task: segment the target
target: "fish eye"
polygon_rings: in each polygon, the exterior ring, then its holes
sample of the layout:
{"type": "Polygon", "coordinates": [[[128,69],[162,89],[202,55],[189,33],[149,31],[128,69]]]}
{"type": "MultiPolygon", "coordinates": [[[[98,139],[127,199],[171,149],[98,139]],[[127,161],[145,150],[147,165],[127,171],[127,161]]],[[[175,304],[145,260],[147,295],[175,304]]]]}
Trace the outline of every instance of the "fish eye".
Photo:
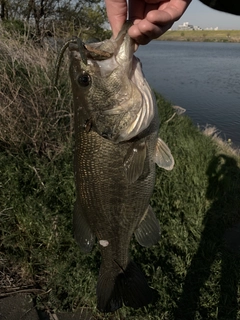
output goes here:
{"type": "Polygon", "coordinates": [[[85,87],[87,87],[91,82],[91,78],[89,74],[88,73],[84,73],[80,75],[79,75],[77,79],[78,82],[80,86],[85,87]]]}

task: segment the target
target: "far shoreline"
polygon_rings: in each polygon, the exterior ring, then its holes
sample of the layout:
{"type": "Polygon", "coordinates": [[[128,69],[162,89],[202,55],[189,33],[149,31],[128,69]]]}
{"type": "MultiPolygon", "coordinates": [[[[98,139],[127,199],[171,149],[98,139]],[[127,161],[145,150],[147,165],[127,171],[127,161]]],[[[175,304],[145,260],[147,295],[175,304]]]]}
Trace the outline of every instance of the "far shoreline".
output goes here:
{"type": "Polygon", "coordinates": [[[159,38],[156,40],[163,41],[179,41],[200,42],[221,42],[240,43],[240,30],[169,30],[159,38]]]}

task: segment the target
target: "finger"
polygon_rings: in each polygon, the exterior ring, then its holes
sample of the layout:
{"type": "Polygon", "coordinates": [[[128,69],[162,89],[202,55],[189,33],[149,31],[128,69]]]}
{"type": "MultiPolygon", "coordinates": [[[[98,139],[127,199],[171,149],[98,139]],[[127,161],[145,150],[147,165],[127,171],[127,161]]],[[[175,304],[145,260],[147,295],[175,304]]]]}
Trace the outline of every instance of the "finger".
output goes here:
{"type": "Polygon", "coordinates": [[[164,2],[167,0],[145,0],[146,3],[151,4],[159,4],[160,2],[164,2]]]}
{"type": "Polygon", "coordinates": [[[191,2],[191,0],[171,0],[168,2],[164,2],[159,5],[159,9],[157,10],[153,10],[148,12],[147,17],[146,17],[150,22],[158,24],[163,24],[163,23],[171,20],[176,21],[180,18],[187,8],[188,6],[191,2]]]}
{"type": "Polygon", "coordinates": [[[143,20],[142,20],[138,23],[134,25],[129,29],[129,36],[135,39],[140,36],[144,35],[147,37],[153,36],[155,37],[158,35],[159,31],[159,26],[156,25],[152,23],[145,19],[143,20]]]}
{"type": "Polygon", "coordinates": [[[166,10],[153,10],[149,12],[148,13],[145,19],[147,21],[151,24],[162,26],[171,22],[175,22],[175,20],[176,12],[173,16],[173,12],[170,12],[166,10]]]}
{"type": "Polygon", "coordinates": [[[146,20],[143,20],[137,24],[132,26],[128,31],[131,38],[133,38],[136,42],[136,43],[144,45],[148,43],[153,39],[155,39],[159,37],[164,33],[171,27],[173,23],[171,22],[162,26],[160,26],[153,24],[146,20]]]}
{"type": "Polygon", "coordinates": [[[126,20],[127,16],[127,4],[126,0],[105,0],[106,8],[109,21],[113,34],[114,37],[116,37],[123,25],[126,20]]]}
{"type": "Polygon", "coordinates": [[[129,20],[133,21],[133,22],[137,19],[142,19],[144,18],[145,8],[145,1],[133,0],[129,0],[129,20]]]}
{"type": "MultiPolygon", "coordinates": [[[[155,39],[159,37],[169,29],[177,19],[181,18],[180,17],[186,9],[191,0],[169,0],[171,1],[161,3],[157,10],[155,4],[148,5],[147,9],[150,11],[147,14],[145,19],[136,21],[136,25],[129,30],[129,34],[137,43],[142,44],[146,44],[152,40],[150,39],[155,39]],[[149,10],[149,7],[149,6],[156,8],[154,9],[149,10]]],[[[155,1],[151,0],[149,1],[155,1]]]]}

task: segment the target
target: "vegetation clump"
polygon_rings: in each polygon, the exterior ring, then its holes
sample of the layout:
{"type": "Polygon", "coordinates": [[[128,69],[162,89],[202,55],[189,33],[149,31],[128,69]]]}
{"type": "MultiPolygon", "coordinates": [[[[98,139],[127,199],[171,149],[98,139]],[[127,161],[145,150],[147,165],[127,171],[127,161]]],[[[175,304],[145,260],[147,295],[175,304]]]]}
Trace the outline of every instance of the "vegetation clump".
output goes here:
{"type": "Polygon", "coordinates": [[[188,41],[195,42],[193,41],[200,42],[236,42],[236,43],[240,42],[240,37],[239,30],[183,30],[185,31],[177,30],[169,30],[163,35],[159,38],[159,40],[168,41],[188,41]]]}
{"type": "Polygon", "coordinates": [[[40,289],[41,293],[36,296],[38,307],[54,310],[71,311],[82,308],[90,311],[96,319],[138,319],[143,320],[196,319],[240,319],[239,272],[240,257],[227,243],[225,233],[240,221],[240,160],[238,155],[229,152],[196,128],[188,117],[173,115],[174,111],[171,105],[156,93],[161,121],[160,136],[167,142],[175,159],[175,168],[169,172],[157,168],[156,185],[151,203],[160,221],[162,230],[162,240],[152,248],[141,248],[133,238],[131,246],[131,254],[146,274],[148,281],[159,293],[159,299],[156,305],[135,311],[127,308],[122,308],[113,315],[105,317],[96,311],[96,298],[95,291],[100,261],[100,256],[97,245],[91,254],[83,255],[73,239],[72,228],[72,213],[75,196],[73,169],[73,150],[74,144],[72,98],[67,69],[69,64],[65,60],[60,74],[58,88],[53,85],[56,56],[55,49],[38,46],[20,37],[6,37],[6,32],[4,38],[0,41],[0,166],[1,170],[0,219],[0,293],[4,294],[10,288],[15,291],[19,287],[40,289]]]}

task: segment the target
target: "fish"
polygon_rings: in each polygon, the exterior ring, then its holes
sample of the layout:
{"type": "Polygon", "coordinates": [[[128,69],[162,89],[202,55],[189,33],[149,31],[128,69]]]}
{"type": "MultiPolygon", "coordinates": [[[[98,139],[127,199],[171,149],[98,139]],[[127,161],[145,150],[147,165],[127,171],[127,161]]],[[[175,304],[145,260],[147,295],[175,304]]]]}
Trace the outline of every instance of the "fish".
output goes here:
{"type": "Polygon", "coordinates": [[[159,241],[161,234],[159,222],[149,202],[153,192],[155,181],[155,164],[168,170],[172,169],[174,165],[174,160],[169,148],[158,136],[159,126],[159,117],[155,97],[143,74],[140,60],[134,56],[134,41],[128,36],[128,29],[131,23],[126,22],[116,38],[112,38],[96,43],[85,44],[80,40],[69,44],[69,72],[73,97],[74,113],[75,146],[74,157],[74,173],[76,185],[76,200],[74,208],[73,219],[74,236],[83,253],[90,253],[97,239],[101,257],[101,262],[96,290],[97,298],[97,308],[104,313],[113,312],[125,305],[137,309],[156,301],[157,292],[149,286],[142,271],[133,261],[129,253],[130,244],[133,234],[138,242],[145,247],[150,247],[159,241]]]}

